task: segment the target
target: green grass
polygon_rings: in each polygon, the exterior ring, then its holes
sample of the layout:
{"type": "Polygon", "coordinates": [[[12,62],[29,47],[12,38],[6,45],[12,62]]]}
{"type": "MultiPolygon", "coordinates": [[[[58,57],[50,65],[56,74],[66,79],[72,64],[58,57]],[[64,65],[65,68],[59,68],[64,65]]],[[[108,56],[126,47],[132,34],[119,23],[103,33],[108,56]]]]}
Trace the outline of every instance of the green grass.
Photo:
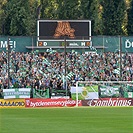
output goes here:
{"type": "Polygon", "coordinates": [[[65,107],[67,108],[42,108],[20,109],[0,109],[0,133],[132,133],[133,131],[133,107],[81,107],[69,108],[65,107]]]}

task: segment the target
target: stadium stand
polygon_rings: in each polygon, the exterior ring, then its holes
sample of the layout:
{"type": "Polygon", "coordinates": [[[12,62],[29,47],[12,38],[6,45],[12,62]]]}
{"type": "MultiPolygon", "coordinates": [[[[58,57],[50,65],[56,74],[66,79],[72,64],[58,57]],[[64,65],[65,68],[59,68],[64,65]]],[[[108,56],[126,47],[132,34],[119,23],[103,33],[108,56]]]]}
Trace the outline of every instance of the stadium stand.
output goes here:
{"type": "MultiPolygon", "coordinates": [[[[32,53],[26,53],[14,52],[13,50],[10,54],[10,88],[21,88],[25,87],[26,88],[30,87],[35,89],[34,94],[36,91],[41,98],[44,93],[49,93],[50,96],[55,90],[57,90],[62,93],[65,93],[65,82],[64,80],[65,70],[67,70],[67,76],[66,74],[67,80],[67,86],[69,91],[70,87],[71,86],[75,86],[76,81],[80,80],[81,81],[133,81],[133,54],[122,54],[121,63],[120,65],[120,60],[119,53],[111,52],[96,54],[92,53],[84,54],[86,53],[67,52],[66,55],[66,64],[64,58],[65,56],[63,52],[61,53],[54,51],[54,52],[32,53]]],[[[8,87],[8,83],[7,62],[8,64],[7,57],[7,53],[3,51],[3,52],[0,53],[0,89],[7,89],[8,87]]]]}

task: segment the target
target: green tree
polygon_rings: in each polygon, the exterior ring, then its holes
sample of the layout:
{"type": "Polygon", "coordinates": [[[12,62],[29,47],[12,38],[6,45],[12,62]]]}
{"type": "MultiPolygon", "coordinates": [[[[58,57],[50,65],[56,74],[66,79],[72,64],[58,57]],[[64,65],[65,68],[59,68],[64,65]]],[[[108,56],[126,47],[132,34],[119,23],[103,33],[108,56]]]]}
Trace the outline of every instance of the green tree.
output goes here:
{"type": "Polygon", "coordinates": [[[81,1],[79,0],[57,0],[58,7],[57,11],[58,17],[58,19],[80,19],[82,15],[81,13],[80,4],[81,6],[81,1]]]}
{"type": "Polygon", "coordinates": [[[88,12],[86,17],[92,21],[92,35],[99,35],[100,34],[101,35],[103,31],[102,20],[102,14],[101,16],[102,12],[102,7],[100,3],[100,0],[89,0],[88,3],[87,10],[88,12]]]}
{"type": "Polygon", "coordinates": [[[103,19],[103,24],[104,28],[103,28],[105,36],[106,35],[124,35],[125,33],[124,34],[123,26],[126,26],[124,25],[123,25],[125,17],[126,11],[126,7],[125,0],[104,0],[102,1],[103,11],[102,17],[103,19]]]}
{"type": "Polygon", "coordinates": [[[4,29],[5,17],[6,19],[3,8],[7,1],[8,0],[0,0],[0,35],[4,34],[4,29]]]}
{"type": "Polygon", "coordinates": [[[0,0],[0,34],[17,36],[22,35],[36,35],[37,18],[38,19],[87,19],[92,21],[92,35],[127,35],[127,32],[129,35],[133,35],[133,4],[133,0],[0,0]],[[126,3],[131,3],[129,4],[126,3]]]}
{"type": "Polygon", "coordinates": [[[8,1],[4,8],[6,17],[5,22],[5,34],[8,35],[18,36],[23,35],[29,35],[33,34],[31,32],[32,27],[33,29],[32,13],[31,15],[29,0],[8,0],[8,1]]]}
{"type": "Polygon", "coordinates": [[[128,23],[127,27],[128,35],[133,35],[133,0],[130,2],[130,6],[128,10],[128,23]]]}
{"type": "Polygon", "coordinates": [[[39,10],[41,3],[40,5],[40,1],[38,0],[29,0],[30,12],[29,16],[30,14],[30,22],[29,20],[30,24],[30,34],[28,35],[36,35],[37,34],[37,30],[36,32],[37,28],[36,29],[37,25],[37,19],[40,18],[40,8],[39,10]]]}
{"type": "Polygon", "coordinates": [[[56,1],[57,0],[40,0],[40,18],[43,19],[57,19],[57,13],[56,13],[58,5],[56,1]]]}

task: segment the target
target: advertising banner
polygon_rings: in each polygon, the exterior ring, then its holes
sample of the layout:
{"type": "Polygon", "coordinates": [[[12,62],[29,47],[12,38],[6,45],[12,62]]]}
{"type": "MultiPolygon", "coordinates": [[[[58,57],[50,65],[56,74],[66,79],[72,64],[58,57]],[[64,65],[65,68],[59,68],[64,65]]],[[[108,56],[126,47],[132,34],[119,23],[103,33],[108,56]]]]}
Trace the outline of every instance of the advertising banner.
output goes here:
{"type": "Polygon", "coordinates": [[[92,85],[94,86],[81,87],[77,87],[77,89],[76,91],[76,87],[71,87],[71,95],[73,100],[77,99],[76,98],[76,94],[78,91],[78,99],[81,100],[94,99],[98,99],[99,98],[98,91],[98,86],[96,85],[92,85]]]}
{"type": "Polygon", "coordinates": [[[108,97],[119,97],[120,93],[119,92],[119,86],[100,86],[100,96],[101,98],[108,97]]]}
{"type": "Polygon", "coordinates": [[[26,46],[32,46],[32,43],[35,43],[32,41],[37,39],[34,37],[22,36],[16,37],[18,36],[13,36],[7,37],[9,36],[4,36],[2,37],[1,35],[0,40],[0,51],[6,51],[4,52],[8,51],[6,50],[9,43],[9,45],[11,50],[19,52],[28,52],[28,49],[26,49],[26,46]]]}
{"type": "Polygon", "coordinates": [[[124,93],[124,98],[133,98],[133,84],[128,84],[123,87],[124,93]]]}
{"type": "Polygon", "coordinates": [[[133,92],[128,92],[128,98],[133,98],[133,92]]]}
{"type": "Polygon", "coordinates": [[[101,98],[97,100],[96,99],[94,100],[82,100],[82,106],[133,106],[133,99],[131,98],[101,98]]]}
{"type": "MultiPolygon", "coordinates": [[[[25,99],[26,107],[65,107],[65,106],[69,107],[76,106],[76,101],[75,100],[67,99],[41,99],[37,98],[39,99],[35,98],[37,99],[25,99]]],[[[81,100],[78,101],[78,106],[81,106],[81,100]]]]}
{"type": "Polygon", "coordinates": [[[126,36],[121,38],[122,44],[122,52],[127,52],[132,53],[133,51],[133,37],[131,36],[128,37],[126,36]]]}
{"type": "Polygon", "coordinates": [[[133,92],[129,92],[125,91],[124,94],[124,98],[133,98],[133,92]]]}
{"type": "Polygon", "coordinates": [[[20,88],[18,89],[3,89],[4,100],[5,99],[18,98],[30,98],[30,90],[32,89],[28,88],[20,88]]]}
{"type": "Polygon", "coordinates": [[[7,100],[3,99],[0,99],[0,108],[25,108],[25,99],[5,99],[7,100]]]}

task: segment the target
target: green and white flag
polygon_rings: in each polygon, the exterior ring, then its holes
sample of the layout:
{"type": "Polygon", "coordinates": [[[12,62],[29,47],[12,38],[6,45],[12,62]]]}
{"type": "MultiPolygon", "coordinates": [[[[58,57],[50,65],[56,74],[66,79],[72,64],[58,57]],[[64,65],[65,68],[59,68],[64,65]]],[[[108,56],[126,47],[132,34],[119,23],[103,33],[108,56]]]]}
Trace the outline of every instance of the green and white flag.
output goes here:
{"type": "Polygon", "coordinates": [[[72,98],[74,101],[76,99],[77,91],[78,93],[78,99],[81,100],[97,99],[99,99],[98,90],[98,86],[97,85],[93,85],[93,86],[79,87],[76,88],[76,87],[71,86],[71,91],[70,89],[72,98]]]}
{"type": "Polygon", "coordinates": [[[51,54],[56,52],[56,50],[52,50],[52,48],[48,49],[45,51],[48,52],[51,54]]]}
{"type": "Polygon", "coordinates": [[[118,68],[114,70],[113,73],[118,74],[120,74],[120,68],[118,68]]]}
{"type": "Polygon", "coordinates": [[[74,74],[74,73],[70,72],[66,77],[68,80],[72,80],[71,79],[74,74]]]}
{"type": "Polygon", "coordinates": [[[5,99],[18,98],[30,98],[30,94],[31,88],[21,88],[17,89],[3,89],[4,100],[5,99]]]}
{"type": "Polygon", "coordinates": [[[133,92],[128,92],[128,98],[133,98],[133,92]]]}
{"type": "Polygon", "coordinates": [[[43,71],[39,70],[38,71],[38,72],[47,78],[47,76],[43,71]]]}
{"type": "Polygon", "coordinates": [[[49,66],[51,66],[51,63],[45,58],[43,61],[43,63],[49,66]]]}
{"type": "Polygon", "coordinates": [[[100,86],[100,95],[102,98],[105,97],[119,97],[119,93],[120,95],[119,91],[119,87],[117,86],[100,86]]]}

